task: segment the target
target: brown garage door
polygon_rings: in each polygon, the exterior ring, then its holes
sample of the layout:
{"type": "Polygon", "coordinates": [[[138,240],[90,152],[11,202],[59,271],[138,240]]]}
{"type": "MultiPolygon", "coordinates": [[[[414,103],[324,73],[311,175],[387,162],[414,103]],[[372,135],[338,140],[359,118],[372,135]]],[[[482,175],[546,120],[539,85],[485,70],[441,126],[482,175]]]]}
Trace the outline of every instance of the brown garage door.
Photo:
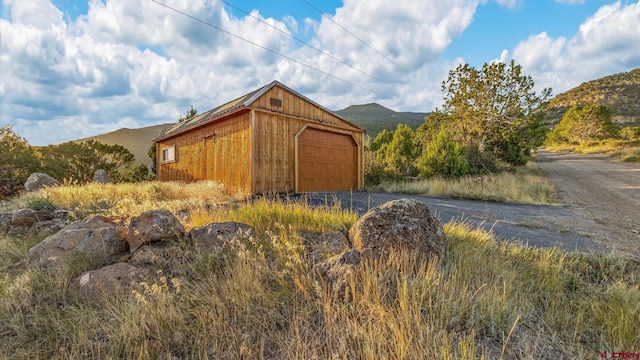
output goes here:
{"type": "Polygon", "coordinates": [[[298,139],[298,192],[352,190],[357,188],[357,146],[351,136],[307,127],[298,139]]]}

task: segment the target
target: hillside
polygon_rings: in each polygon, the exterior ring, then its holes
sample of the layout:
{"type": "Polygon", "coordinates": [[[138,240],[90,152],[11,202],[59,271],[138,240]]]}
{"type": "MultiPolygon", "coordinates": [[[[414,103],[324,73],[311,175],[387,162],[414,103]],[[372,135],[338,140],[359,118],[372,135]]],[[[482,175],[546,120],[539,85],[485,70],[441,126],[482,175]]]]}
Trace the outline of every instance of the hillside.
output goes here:
{"type": "Polygon", "coordinates": [[[110,145],[118,144],[128,149],[135,157],[137,163],[142,164],[151,165],[151,161],[147,154],[153,139],[165,129],[174,124],[161,124],[135,129],[123,128],[112,132],[87,138],[81,140],[93,140],[110,145]]]}
{"type": "Polygon", "coordinates": [[[353,105],[341,110],[333,112],[338,115],[366,129],[368,135],[373,138],[384,129],[394,131],[399,123],[404,123],[415,129],[424,122],[424,118],[430,113],[408,112],[396,112],[375,103],[360,105],[353,105]]]}
{"type": "Polygon", "coordinates": [[[613,121],[620,125],[640,124],[640,68],[628,72],[616,74],[584,83],[577,87],[558,95],[550,101],[550,110],[548,116],[552,124],[557,123],[571,106],[578,105],[594,104],[595,103],[609,107],[613,113],[613,121]]]}

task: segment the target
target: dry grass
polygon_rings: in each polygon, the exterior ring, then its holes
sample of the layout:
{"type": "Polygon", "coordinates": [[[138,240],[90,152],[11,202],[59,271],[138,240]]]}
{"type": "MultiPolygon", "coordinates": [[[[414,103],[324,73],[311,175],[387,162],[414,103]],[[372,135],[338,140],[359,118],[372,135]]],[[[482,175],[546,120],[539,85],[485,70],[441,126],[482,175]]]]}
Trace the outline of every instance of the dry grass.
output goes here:
{"type": "Polygon", "coordinates": [[[640,141],[638,140],[631,141],[613,140],[607,140],[609,141],[595,142],[578,145],[565,144],[561,145],[545,146],[547,150],[557,152],[573,152],[586,154],[607,153],[625,162],[640,162],[640,141]]]}
{"type": "Polygon", "coordinates": [[[640,347],[640,264],[610,256],[568,254],[555,249],[539,250],[524,246],[497,242],[491,233],[459,223],[445,224],[445,232],[450,244],[449,254],[439,262],[397,252],[384,262],[366,261],[352,278],[352,288],[345,302],[314,282],[298,230],[348,229],[356,215],[336,208],[311,208],[306,205],[265,201],[201,212],[192,218],[192,226],[209,221],[244,221],[256,227],[258,242],[248,251],[218,255],[198,252],[183,242],[166,247],[152,262],[159,271],[125,296],[111,298],[101,305],[70,303],[65,300],[66,285],[84,269],[77,263],[56,271],[35,267],[4,267],[26,256],[26,249],[40,239],[19,240],[0,235],[0,294],[0,358],[20,359],[117,358],[157,359],[162,358],[232,359],[261,358],[284,359],[329,358],[352,359],[415,359],[419,358],[474,359],[599,358],[602,351],[637,351],[640,347]]]}
{"type": "Polygon", "coordinates": [[[13,199],[4,205],[4,211],[19,208],[27,207],[29,203],[38,200],[44,200],[51,203],[57,208],[73,210],[77,218],[99,214],[107,216],[135,216],[145,211],[162,208],[175,212],[184,209],[197,209],[213,204],[226,203],[246,198],[244,194],[232,191],[219,184],[212,181],[204,181],[195,183],[163,182],[153,182],[114,184],[100,184],[94,183],[83,185],[72,185],[50,188],[27,194],[13,199]]]}
{"type": "Polygon", "coordinates": [[[555,190],[545,177],[528,172],[507,173],[478,177],[465,177],[458,179],[451,179],[433,178],[414,181],[410,181],[386,183],[372,188],[371,190],[395,193],[402,193],[424,195],[430,196],[511,203],[544,204],[554,203],[555,197],[555,190]]]}

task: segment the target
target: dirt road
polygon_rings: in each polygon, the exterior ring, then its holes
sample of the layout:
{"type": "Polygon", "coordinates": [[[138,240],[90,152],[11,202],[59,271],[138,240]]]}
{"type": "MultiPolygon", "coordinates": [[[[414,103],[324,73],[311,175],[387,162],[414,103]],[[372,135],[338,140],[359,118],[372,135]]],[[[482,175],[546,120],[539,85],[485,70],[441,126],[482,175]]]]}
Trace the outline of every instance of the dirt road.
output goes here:
{"type": "MultiPolygon", "coordinates": [[[[602,154],[589,155],[566,153],[553,153],[539,150],[537,161],[538,166],[546,172],[550,180],[557,188],[560,202],[570,205],[567,209],[579,219],[591,220],[581,222],[576,230],[590,237],[601,246],[607,249],[627,254],[640,258],[640,165],[636,163],[624,163],[602,154]]],[[[576,226],[568,223],[567,227],[576,228],[576,226]]]]}

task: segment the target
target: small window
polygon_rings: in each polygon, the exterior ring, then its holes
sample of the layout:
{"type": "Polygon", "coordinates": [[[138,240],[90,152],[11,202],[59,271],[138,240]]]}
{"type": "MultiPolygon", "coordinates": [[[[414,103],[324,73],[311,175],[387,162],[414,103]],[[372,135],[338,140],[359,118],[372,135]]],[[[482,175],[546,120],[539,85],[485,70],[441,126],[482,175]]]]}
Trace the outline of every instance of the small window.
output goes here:
{"type": "Polygon", "coordinates": [[[162,162],[165,163],[171,162],[175,162],[175,146],[171,146],[162,150],[162,162]]]}

